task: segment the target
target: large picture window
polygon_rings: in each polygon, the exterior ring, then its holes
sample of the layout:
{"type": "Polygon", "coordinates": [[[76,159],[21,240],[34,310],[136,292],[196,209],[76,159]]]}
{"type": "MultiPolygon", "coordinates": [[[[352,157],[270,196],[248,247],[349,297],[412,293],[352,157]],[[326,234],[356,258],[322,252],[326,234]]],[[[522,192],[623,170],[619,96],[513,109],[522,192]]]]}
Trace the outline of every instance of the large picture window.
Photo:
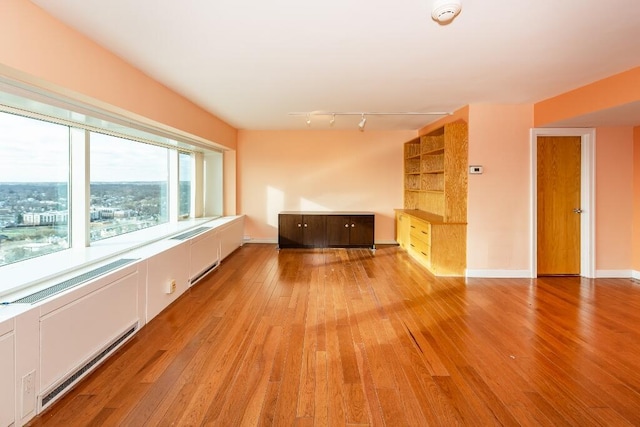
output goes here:
{"type": "Polygon", "coordinates": [[[92,132],[90,136],[90,240],[95,241],[157,225],[168,221],[168,148],[156,146],[116,137],[92,132]]]}
{"type": "Polygon", "coordinates": [[[69,127],[7,113],[0,112],[0,266],[69,248],[69,127]]]}
{"type": "Polygon", "coordinates": [[[205,185],[205,172],[211,177],[222,176],[222,162],[206,160],[222,158],[222,153],[207,142],[161,124],[142,123],[123,115],[73,103],[6,84],[0,91],[0,295],[5,295],[46,278],[137,249],[208,221],[222,213],[222,180],[211,180],[205,185]]]}

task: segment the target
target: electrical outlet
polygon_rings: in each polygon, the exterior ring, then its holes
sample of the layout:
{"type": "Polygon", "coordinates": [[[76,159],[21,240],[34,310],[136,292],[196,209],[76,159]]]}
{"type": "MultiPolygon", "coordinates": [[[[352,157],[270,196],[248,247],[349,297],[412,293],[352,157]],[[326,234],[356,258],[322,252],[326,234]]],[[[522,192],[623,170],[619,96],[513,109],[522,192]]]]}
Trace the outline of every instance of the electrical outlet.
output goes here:
{"type": "Polygon", "coordinates": [[[169,282],[167,290],[167,294],[171,294],[175,292],[176,288],[176,281],[173,279],[169,282]]]}
{"type": "Polygon", "coordinates": [[[35,396],[35,370],[28,373],[22,377],[22,417],[25,417],[35,411],[35,405],[36,401],[35,396]]]}

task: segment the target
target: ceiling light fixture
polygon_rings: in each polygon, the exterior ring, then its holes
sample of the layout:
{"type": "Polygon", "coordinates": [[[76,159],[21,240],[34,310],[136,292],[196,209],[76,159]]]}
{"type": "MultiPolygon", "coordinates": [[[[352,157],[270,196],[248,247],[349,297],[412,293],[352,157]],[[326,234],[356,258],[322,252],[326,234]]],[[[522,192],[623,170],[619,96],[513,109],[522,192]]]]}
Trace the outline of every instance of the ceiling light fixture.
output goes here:
{"type": "Polygon", "coordinates": [[[452,115],[452,112],[336,112],[315,111],[311,112],[291,112],[287,115],[294,116],[305,116],[307,126],[311,127],[311,116],[330,116],[329,125],[333,126],[335,122],[336,116],[361,116],[361,120],[358,124],[359,129],[363,132],[367,119],[365,116],[443,116],[452,115]]]}
{"type": "Polygon", "coordinates": [[[366,119],[364,114],[363,112],[361,120],[358,125],[360,131],[364,131],[364,128],[366,123],[366,119]]]}
{"type": "Polygon", "coordinates": [[[436,0],[433,2],[432,15],[432,19],[436,21],[441,24],[446,24],[450,22],[460,13],[461,9],[461,0],[436,0]]]}

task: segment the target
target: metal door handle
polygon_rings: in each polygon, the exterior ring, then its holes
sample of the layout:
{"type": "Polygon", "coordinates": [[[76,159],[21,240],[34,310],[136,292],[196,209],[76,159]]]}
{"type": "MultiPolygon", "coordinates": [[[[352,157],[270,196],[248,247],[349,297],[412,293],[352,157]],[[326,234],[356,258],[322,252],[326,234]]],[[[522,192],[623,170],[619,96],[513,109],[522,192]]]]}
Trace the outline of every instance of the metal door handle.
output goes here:
{"type": "Polygon", "coordinates": [[[583,210],[579,208],[577,208],[573,209],[574,214],[575,213],[578,213],[579,214],[583,212],[583,210]]]}

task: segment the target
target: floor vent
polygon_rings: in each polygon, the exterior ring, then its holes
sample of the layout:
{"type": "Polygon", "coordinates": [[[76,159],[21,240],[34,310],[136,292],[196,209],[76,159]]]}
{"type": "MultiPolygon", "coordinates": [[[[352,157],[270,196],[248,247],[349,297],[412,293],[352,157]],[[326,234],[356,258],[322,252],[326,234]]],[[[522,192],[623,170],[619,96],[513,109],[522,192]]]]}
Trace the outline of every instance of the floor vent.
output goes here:
{"type": "Polygon", "coordinates": [[[22,303],[33,304],[61,292],[79,285],[97,277],[138,260],[139,259],[120,259],[110,263],[69,279],[37,292],[14,301],[11,303],[22,303]]]}
{"type": "Polygon", "coordinates": [[[70,387],[81,377],[93,367],[106,357],[107,355],[128,338],[137,330],[137,324],[129,329],[121,336],[73,374],[54,389],[42,397],[41,407],[43,408],[59,395],[70,387]]]}
{"type": "Polygon", "coordinates": [[[172,237],[171,240],[185,240],[201,233],[211,229],[208,227],[199,227],[194,229],[176,236],[172,237]]]}

